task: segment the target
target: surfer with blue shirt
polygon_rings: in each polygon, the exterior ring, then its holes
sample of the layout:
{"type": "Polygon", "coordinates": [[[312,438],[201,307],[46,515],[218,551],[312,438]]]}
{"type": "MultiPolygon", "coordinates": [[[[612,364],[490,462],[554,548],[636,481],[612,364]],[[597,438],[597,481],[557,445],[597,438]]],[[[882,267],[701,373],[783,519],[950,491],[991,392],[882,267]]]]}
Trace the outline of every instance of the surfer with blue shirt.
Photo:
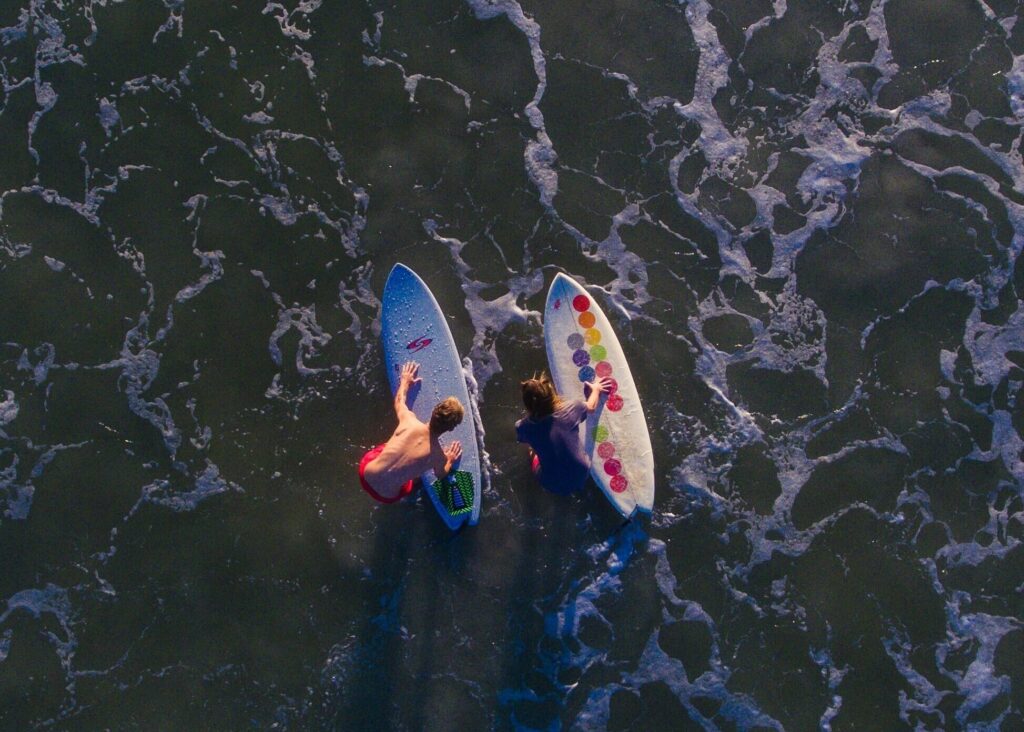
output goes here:
{"type": "Polygon", "coordinates": [[[464,408],[456,397],[448,397],[435,405],[428,424],[420,421],[406,403],[410,387],[421,380],[417,375],[419,364],[407,361],[401,369],[399,386],[395,393],[394,406],[399,425],[387,442],[368,451],[360,462],[358,472],[361,485],[370,496],[381,503],[393,503],[412,492],[415,480],[428,470],[433,470],[438,479],[446,478],[462,455],[461,442],[455,441],[445,447],[440,444],[439,437],[459,425],[464,417],[464,408]]]}
{"type": "Polygon", "coordinates": [[[586,401],[561,399],[547,375],[542,375],[521,382],[522,398],[528,414],[516,423],[516,441],[530,445],[532,458],[532,470],[543,487],[548,491],[559,494],[569,494],[583,487],[590,470],[590,460],[583,448],[579,427],[598,406],[601,395],[608,392],[612,385],[609,379],[598,378],[583,385],[586,401]]]}

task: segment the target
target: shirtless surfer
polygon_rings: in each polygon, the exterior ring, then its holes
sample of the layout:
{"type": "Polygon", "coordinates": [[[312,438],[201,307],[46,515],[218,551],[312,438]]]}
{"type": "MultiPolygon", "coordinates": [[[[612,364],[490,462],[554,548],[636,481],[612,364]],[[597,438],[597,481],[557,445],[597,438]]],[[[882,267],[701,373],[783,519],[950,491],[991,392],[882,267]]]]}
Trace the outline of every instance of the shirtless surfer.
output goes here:
{"type": "Polygon", "coordinates": [[[460,424],[464,415],[463,405],[454,397],[449,397],[435,405],[428,424],[420,421],[406,403],[409,388],[421,380],[417,375],[419,364],[407,361],[402,367],[399,386],[393,402],[399,424],[387,442],[372,449],[364,455],[359,465],[360,484],[372,498],[383,503],[393,503],[412,492],[414,481],[430,468],[440,480],[446,478],[462,454],[461,442],[455,441],[443,448],[439,441],[440,435],[450,431],[460,424]]]}

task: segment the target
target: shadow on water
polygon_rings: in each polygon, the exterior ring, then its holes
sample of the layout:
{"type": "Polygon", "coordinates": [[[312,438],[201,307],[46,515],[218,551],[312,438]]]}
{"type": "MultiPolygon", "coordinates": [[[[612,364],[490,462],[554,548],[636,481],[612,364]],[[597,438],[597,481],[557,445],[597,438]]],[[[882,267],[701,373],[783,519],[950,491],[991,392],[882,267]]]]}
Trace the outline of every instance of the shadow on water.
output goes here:
{"type": "Polygon", "coordinates": [[[557,619],[566,602],[577,590],[576,579],[590,574],[589,567],[593,560],[587,550],[603,542],[613,542],[626,525],[591,481],[580,494],[569,497],[551,495],[536,485],[525,461],[509,477],[522,511],[517,547],[502,590],[508,636],[502,650],[499,675],[496,685],[501,712],[494,726],[501,729],[547,729],[565,714],[567,688],[576,681],[567,654],[577,649],[574,638],[566,639],[557,619]]]}
{"type": "MultiPolygon", "coordinates": [[[[328,716],[334,729],[369,729],[375,727],[411,729],[443,729],[447,710],[459,706],[451,696],[462,681],[451,684],[451,675],[461,676],[451,662],[452,649],[459,647],[459,607],[465,605],[465,557],[473,540],[473,527],[451,533],[436,515],[426,495],[421,494],[417,500],[378,509],[389,513],[375,526],[370,562],[372,577],[362,590],[362,618],[353,630],[354,642],[346,662],[342,688],[336,689],[339,695],[328,716]]],[[[461,724],[451,724],[451,729],[466,728],[461,724]]]]}
{"type": "Polygon", "coordinates": [[[405,502],[377,510],[388,511],[388,518],[375,524],[369,584],[364,585],[362,603],[366,608],[355,631],[355,646],[344,681],[337,707],[330,715],[336,729],[356,728],[365,729],[391,716],[392,699],[398,691],[395,669],[401,665],[402,643],[401,606],[410,554],[419,541],[420,525],[428,518],[423,511],[414,511],[405,502]],[[376,601],[377,608],[367,607],[376,601]]]}
{"type": "Polygon", "coordinates": [[[326,668],[331,678],[322,678],[324,696],[318,717],[334,729],[406,728],[411,729],[438,728],[426,719],[438,692],[436,679],[446,671],[438,666],[447,660],[450,628],[455,620],[443,605],[451,600],[443,592],[453,592],[451,586],[460,584],[468,545],[476,530],[469,527],[453,533],[445,526],[419,482],[413,496],[390,506],[375,504],[355,486],[362,500],[356,504],[359,510],[374,513],[365,542],[373,544],[362,553],[364,565],[363,576],[352,584],[352,603],[362,608],[347,640],[333,648],[326,668]]]}
{"type": "Polygon", "coordinates": [[[321,711],[333,729],[481,729],[548,728],[563,712],[566,693],[559,676],[564,640],[549,634],[544,625],[572,590],[568,583],[580,564],[593,561],[579,549],[613,539],[623,531],[621,519],[592,485],[580,496],[565,498],[548,494],[534,484],[524,457],[507,475],[501,484],[516,493],[481,525],[449,533],[424,494],[396,505],[376,507],[372,552],[366,553],[370,579],[356,587],[363,610],[337,668],[337,680],[321,711]]]}

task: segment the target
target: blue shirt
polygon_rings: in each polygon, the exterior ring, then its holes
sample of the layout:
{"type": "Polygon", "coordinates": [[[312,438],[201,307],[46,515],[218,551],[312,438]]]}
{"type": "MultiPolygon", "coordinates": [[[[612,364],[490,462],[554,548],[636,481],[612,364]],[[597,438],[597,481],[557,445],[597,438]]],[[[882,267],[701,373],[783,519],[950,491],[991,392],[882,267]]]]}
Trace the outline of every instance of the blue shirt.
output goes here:
{"type": "Polygon", "coordinates": [[[538,420],[525,417],[516,423],[517,440],[530,446],[537,455],[540,465],[538,477],[543,487],[552,493],[567,494],[582,488],[590,470],[590,461],[584,450],[578,427],[586,420],[588,412],[584,401],[572,400],[563,403],[553,414],[538,420]]]}

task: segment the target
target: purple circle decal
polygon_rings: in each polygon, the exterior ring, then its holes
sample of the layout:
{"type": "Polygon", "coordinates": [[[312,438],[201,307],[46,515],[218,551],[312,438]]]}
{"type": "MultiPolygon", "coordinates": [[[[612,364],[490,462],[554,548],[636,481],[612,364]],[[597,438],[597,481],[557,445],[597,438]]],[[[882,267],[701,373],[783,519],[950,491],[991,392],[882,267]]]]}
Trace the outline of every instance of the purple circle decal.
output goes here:
{"type": "Polygon", "coordinates": [[[590,361],[590,356],[584,349],[578,349],[573,354],[573,362],[578,367],[586,366],[590,361]]]}
{"type": "Polygon", "coordinates": [[[567,342],[568,347],[575,351],[582,348],[584,344],[584,337],[578,333],[574,333],[568,337],[567,342]]]}

